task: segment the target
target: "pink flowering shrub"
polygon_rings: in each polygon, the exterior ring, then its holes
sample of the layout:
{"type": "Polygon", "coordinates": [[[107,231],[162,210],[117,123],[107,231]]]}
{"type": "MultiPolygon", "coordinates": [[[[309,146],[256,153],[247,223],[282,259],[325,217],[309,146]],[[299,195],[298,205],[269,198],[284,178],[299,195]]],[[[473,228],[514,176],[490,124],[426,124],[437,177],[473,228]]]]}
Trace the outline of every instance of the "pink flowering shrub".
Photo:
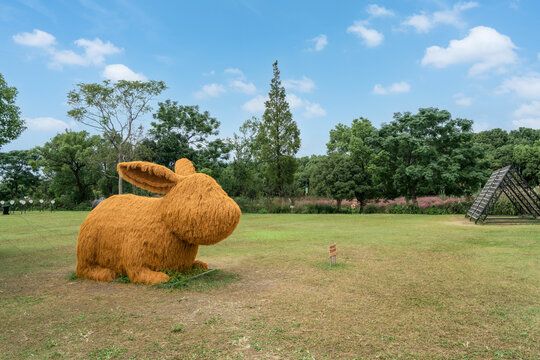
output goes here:
{"type": "MultiPolygon", "coordinates": [[[[470,205],[470,201],[467,201],[465,198],[453,197],[426,196],[417,198],[417,204],[407,203],[404,197],[400,197],[395,199],[381,199],[368,201],[361,211],[358,200],[342,200],[341,213],[380,213],[403,214],[464,214],[470,205]]],[[[327,198],[312,198],[307,197],[303,198],[287,199],[269,198],[254,200],[249,200],[241,198],[235,199],[241,208],[243,212],[254,213],[308,213],[329,214],[338,212],[336,200],[327,198]]]]}
{"type": "MultiPolygon", "coordinates": [[[[420,208],[424,209],[435,206],[441,206],[450,204],[455,203],[465,202],[467,200],[464,198],[452,197],[444,198],[444,199],[438,196],[427,196],[423,197],[417,197],[417,204],[420,208]]],[[[380,207],[385,207],[396,204],[406,206],[406,201],[404,197],[400,197],[395,199],[380,199],[377,201],[369,201],[367,205],[374,205],[380,207]]]]}

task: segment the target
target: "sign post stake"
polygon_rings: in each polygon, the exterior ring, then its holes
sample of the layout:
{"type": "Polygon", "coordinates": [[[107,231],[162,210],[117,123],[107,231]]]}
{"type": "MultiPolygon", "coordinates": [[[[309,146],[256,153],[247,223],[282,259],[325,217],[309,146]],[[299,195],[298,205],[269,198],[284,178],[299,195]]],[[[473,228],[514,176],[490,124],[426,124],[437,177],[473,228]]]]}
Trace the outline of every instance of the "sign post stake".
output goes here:
{"type": "Polygon", "coordinates": [[[337,248],[337,244],[335,243],[333,244],[328,246],[329,258],[329,263],[330,269],[332,266],[332,262],[335,266],[336,262],[337,248]]]}

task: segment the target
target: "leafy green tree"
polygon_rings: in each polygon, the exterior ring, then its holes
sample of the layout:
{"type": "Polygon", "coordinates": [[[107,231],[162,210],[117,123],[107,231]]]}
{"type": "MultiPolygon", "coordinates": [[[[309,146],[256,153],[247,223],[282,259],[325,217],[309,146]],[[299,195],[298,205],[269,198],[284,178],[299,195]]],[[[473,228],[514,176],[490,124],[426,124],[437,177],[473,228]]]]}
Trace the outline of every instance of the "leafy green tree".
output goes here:
{"type": "Polygon", "coordinates": [[[535,129],[529,128],[521,127],[517,130],[510,131],[509,136],[509,142],[514,145],[533,145],[536,141],[540,140],[540,129],[535,129]]]}
{"type": "MultiPolygon", "coordinates": [[[[153,98],[161,93],[166,87],[163,81],[150,81],[146,82],[121,80],[115,83],[106,80],[102,84],[94,83],[87,84],[83,83],[77,84],[77,88],[68,93],[68,104],[73,108],[67,113],[73,119],[102,132],[103,136],[115,149],[118,163],[124,161],[126,153],[138,127],[136,121],[144,114],[151,110],[149,103],[153,98]]],[[[122,178],[118,177],[118,192],[122,194],[122,178]]]]}
{"type": "Polygon", "coordinates": [[[95,159],[101,140],[97,135],[91,136],[85,131],[78,132],[66,131],[65,133],[57,135],[41,147],[36,148],[39,154],[38,164],[43,167],[43,172],[52,179],[51,184],[57,197],[65,194],[69,194],[72,201],[78,203],[91,198],[92,194],[92,187],[101,175],[99,169],[94,166],[96,162],[95,159]]]}
{"type": "Polygon", "coordinates": [[[5,153],[0,153],[0,173],[1,185],[0,194],[4,197],[0,200],[4,200],[20,198],[24,196],[31,195],[32,189],[39,185],[40,178],[36,168],[32,166],[32,161],[36,160],[36,153],[30,150],[16,150],[5,153]]]}
{"type": "Polygon", "coordinates": [[[525,145],[517,144],[513,149],[513,154],[514,162],[520,169],[521,173],[531,186],[536,186],[540,184],[540,140],[538,140],[532,145],[525,145]]]}
{"type": "Polygon", "coordinates": [[[199,107],[179,105],[176,101],[167,100],[159,103],[159,109],[153,116],[155,120],[151,124],[150,134],[152,142],[142,142],[153,154],[152,158],[158,163],[173,168],[176,161],[180,158],[187,158],[191,160],[199,171],[207,173],[213,176],[218,176],[220,171],[225,166],[224,161],[228,159],[228,154],[230,150],[230,144],[219,138],[211,139],[218,136],[220,123],[216,118],[210,116],[208,111],[200,112],[199,107]]]}
{"type": "Polygon", "coordinates": [[[297,159],[298,166],[294,177],[295,187],[295,191],[297,195],[308,195],[306,196],[315,195],[325,195],[323,194],[318,194],[315,187],[311,183],[314,174],[319,165],[319,162],[326,158],[326,156],[316,155],[311,155],[310,157],[306,156],[297,159]]]}
{"type": "Polygon", "coordinates": [[[383,160],[387,166],[379,168],[383,170],[382,177],[390,179],[393,186],[399,193],[408,196],[413,203],[419,194],[435,194],[440,193],[458,195],[470,193],[478,188],[486,177],[485,165],[482,161],[482,148],[476,144],[472,142],[472,121],[465,119],[452,119],[451,114],[447,111],[434,108],[421,108],[417,114],[405,113],[395,113],[393,122],[382,126],[380,132],[383,150],[378,157],[378,161],[383,160]]]}
{"type": "Polygon", "coordinates": [[[344,199],[349,200],[354,198],[354,194],[355,184],[353,178],[353,165],[349,155],[345,155],[333,153],[321,159],[313,175],[311,182],[318,194],[328,196],[336,200],[338,211],[341,211],[341,204],[344,199]]]}
{"type": "Polygon", "coordinates": [[[485,159],[491,172],[503,167],[509,165],[513,162],[513,145],[508,133],[508,132],[499,128],[483,131],[482,131],[473,135],[473,141],[481,146],[485,155],[485,159]]]}
{"type": "Polygon", "coordinates": [[[20,111],[19,107],[15,105],[15,101],[17,94],[17,89],[14,87],[9,87],[1,73],[0,76],[0,148],[7,143],[17,138],[26,128],[24,125],[24,121],[20,117],[20,111]]]}
{"type": "Polygon", "coordinates": [[[100,175],[96,183],[96,198],[101,197],[108,197],[118,193],[118,179],[119,175],[116,168],[117,162],[117,152],[108,140],[101,138],[96,148],[95,156],[91,157],[89,165],[100,175]]]}
{"type": "Polygon", "coordinates": [[[277,60],[273,65],[273,78],[270,85],[269,98],[265,103],[265,110],[256,140],[258,151],[258,159],[267,164],[267,177],[272,188],[277,192],[278,196],[282,196],[286,187],[293,183],[296,166],[296,160],[294,157],[298,151],[300,146],[300,132],[295,121],[294,121],[287,101],[284,87],[281,84],[279,68],[277,60]]]}
{"type": "Polygon", "coordinates": [[[330,130],[330,140],[327,144],[327,150],[329,154],[335,153],[350,155],[350,161],[352,166],[353,178],[355,185],[354,191],[355,197],[359,202],[362,209],[368,200],[377,196],[377,188],[374,182],[374,174],[375,168],[374,161],[378,145],[378,133],[376,128],[372,126],[371,122],[367,119],[361,117],[357,119],[354,119],[350,127],[340,123],[334,129],[330,130]]]}
{"type": "Polygon", "coordinates": [[[263,191],[264,181],[260,176],[261,172],[260,166],[255,158],[257,132],[260,126],[260,121],[255,117],[245,121],[239,129],[239,133],[234,133],[231,142],[231,146],[233,157],[232,161],[227,168],[230,173],[229,180],[227,187],[229,195],[238,196],[242,195],[252,199],[257,197],[263,191]]]}
{"type": "Polygon", "coordinates": [[[491,172],[508,165],[513,164],[517,165],[521,170],[522,174],[529,183],[538,184],[539,180],[535,170],[540,162],[536,155],[536,142],[540,141],[540,129],[526,128],[522,127],[517,130],[513,130],[508,133],[504,130],[498,129],[494,129],[480,132],[474,135],[474,142],[481,146],[485,155],[488,166],[491,172]]]}

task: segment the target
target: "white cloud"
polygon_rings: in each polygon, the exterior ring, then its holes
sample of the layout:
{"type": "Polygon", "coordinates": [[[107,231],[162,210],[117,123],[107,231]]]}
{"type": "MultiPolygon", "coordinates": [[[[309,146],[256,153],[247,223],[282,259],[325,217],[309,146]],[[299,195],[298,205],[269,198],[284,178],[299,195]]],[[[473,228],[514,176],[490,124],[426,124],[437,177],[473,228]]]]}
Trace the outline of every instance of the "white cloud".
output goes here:
{"type": "Polygon", "coordinates": [[[123,50],[113,45],[110,41],[104,42],[98,38],[93,40],[81,39],[76,40],[74,44],[85,49],[84,58],[88,64],[99,65],[103,65],[106,55],[111,55],[119,53],[123,50]]]}
{"type": "Polygon", "coordinates": [[[513,120],[513,124],[517,127],[524,127],[536,129],[540,129],[540,117],[536,118],[525,118],[513,120]]]}
{"type": "Polygon", "coordinates": [[[530,103],[521,105],[518,109],[513,112],[514,117],[536,117],[540,118],[540,101],[533,101],[530,103]]]}
{"type": "Polygon", "coordinates": [[[497,93],[503,93],[514,92],[518,96],[522,98],[531,99],[540,99],[540,73],[532,73],[525,76],[515,76],[504,80],[503,84],[498,88],[497,93]]]}
{"type": "Polygon", "coordinates": [[[302,107],[307,103],[302,99],[296,95],[292,93],[288,93],[290,94],[286,94],[286,101],[289,103],[290,109],[294,109],[302,107]]]}
{"type": "MultiPolygon", "coordinates": [[[[534,99],[531,103],[523,104],[517,109],[513,112],[514,120],[512,121],[514,126],[519,127],[527,127],[535,129],[540,129],[540,101],[534,99]]],[[[538,94],[536,98],[540,98],[540,94],[538,94]]]]}
{"type": "Polygon", "coordinates": [[[540,60],[540,51],[537,55],[538,60],[540,60]]]}
{"type": "Polygon", "coordinates": [[[200,90],[194,93],[195,98],[200,99],[204,99],[212,97],[217,97],[223,93],[226,93],[226,89],[221,85],[216,83],[211,83],[213,84],[208,84],[203,86],[200,90]]]}
{"type": "Polygon", "coordinates": [[[244,80],[245,78],[244,74],[243,73],[240,69],[236,68],[227,68],[224,72],[228,74],[236,75],[239,79],[244,80]]]}
{"type": "Polygon", "coordinates": [[[512,113],[514,118],[513,123],[515,127],[528,127],[536,129],[540,129],[540,73],[532,73],[528,75],[520,77],[513,77],[505,80],[501,86],[497,90],[498,93],[503,93],[514,92],[519,97],[532,100],[530,103],[523,104],[512,113]]]}
{"type": "Polygon", "coordinates": [[[468,106],[472,105],[473,99],[469,97],[463,97],[461,98],[457,98],[456,100],[456,104],[462,106],[468,106]]]}
{"type": "Polygon", "coordinates": [[[253,94],[257,92],[257,89],[253,82],[245,82],[246,78],[244,74],[240,69],[236,68],[228,68],[223,71],[227,74],[230,74],[236,77],[236,79],[229,81],[229,86],[233,91],[240,92],[246,94],[253,94]]]}
{"type": "Polygon", "coordinates": [[[452,9],[434,12],[432,13],[421,12],[420,14],[415,14],[407,18],[402,24],[403,25],[412,27],[419,33],[426,33],[437,25],[440,24],[452,25],[459,28],[465,26],[465,24],[461,18],[461,13],[466,10],[480,6],[477,2],[470,1],[472,2],[460,2],[454,5],[452,9]]]}
{"type": "Polygon", "coordinates": [[[347,33],[352,33],[363,40],[366,45],[370,47],[375,47],[381,44],[384,38],[383,34],[373,29],[370,29],[364,26],[366,24],[365,22],[355,21],[353,25],[349,26],[347,29],[347,33]]]}
{"type": "Polygon", "coordinates": [[[71,50],[56,49],[56,44],[55,37],[52,35],[37,29],[32,33],[21,33],[13,36],[13,40],[17,43],[22,45],[41,48],[50,56],[51,60],[50,67],[61,70],[63,65],[69,65],[88,66],[93,65],[98,66],[102,66],[105,60],[105,56],[112,55],[122,52],[122,50],[114,45],[109,41],[105,42],[98,38],[93,40],[83,39],[79,39],[74,42],[76,46],[83,49],[83,53],[79,54],[71,50]]]}
{"type": "Polygon", "coordinates": [[[299,97],[293,93],[286,94],[286,99],[289,104],[291,110],[297,110],[304,109],[302,115],[307,118],[322,117],[326,116],[326,111],[317,103],[312,103],[306,100],[299,97]]]}
{"type": "Polygon", "coordinates": [[[451,40],[447,48],[442,48],[438,46],[432,46],[426,49],[425,55],[422,60],[422,65],[431,65],[438,68],[444,68],[450,65],[462,63],[474,63],[469,71],[469,75],[478,75],[494,68],[500,71],[504,70],[504,65],[512,64],[516,62],[517,56],[513,49],[517,49],[508,36],[499,33],[494,29],[489,27],[479,26],[470,30],[468,36],[460,40],[451,40]]]}
{"type": "Polygon", "coordinates": [[[69,124],[63,121],[50,117],[39,117],[37,118],[25,118],[25,123],[29,130],[51,132],[57,132],[74,127],[73,124],[69,124]]]}
{"type": "Polygon", "coordinates": [[[21,45],[33,47],[43,48],[45,49],[50,47],[54,45],[56,41],[54,36],[46,32],[42,31],[38,29],[34,29],[32,33],[25,32],[17,34],[12,37],[15,42],[21,45]]]}
{"type": "Polygon", "coordinates": [[[473,129],[476,133],[492,129],[492,125],[488,122],[483,122],[475,121],[473,124],[473,129]]]}
{"type": "Polygon", "coordinates": [[[126,66],[122,64],[114,64],[110,65],[107,65],[102,73],[102,77],[110,80],[117,81],[121,80],[136,81],[147,81],[147,78],[141,73],[136,73],[126,66]]]}
{"type": "Polygon", "coordinates": [[[55,51],[51,54],[52,58],[51,67],[61,69],[61,65],[74,65],[85,66],[89,64],[86,59],[70,50],[63,50],[59,51],[55,51]]]}
{"type": "Polygon", "coordinates": [[[326,111],[317,103],[309,103],[309,101],[306,105],[304,115],[307,118],[322,117],[326,116],[326,111]]]}
{"type": "Polygon", "coordinates": [[[259,95],[254,98],[248,101],[242,105],[242,109],[247,112],[249,113],[256,114],[263,113],[265,109],[265,103],[268,99],[267,97],[260,95],[259,95]]]}
{"type": "Polygon", "coordinates": [[[403,81],[399,82],[393,83],[392,84],[386,87],[384,87],[380,84],[376,84],[373,89],[373,93],[379,95],[395,94],[402,93],[406,93],[410,92],[410,86],[407,82],[403,81]]]}
{"type": "Polygon", "coordinates": [[[230,87],[234,90],[242,93],[249,94],[253,94],[257,92],[257,89],[255,85],[251,82],[247,83],[241,80],[234,80],[230,82],[230,87]]]}
{"type": "MultiPolygon", "coordinates": [[[[316,103],[312,103],[304,99],[303,99],[292,93],[286,94],[286,100],[289,104],[291,110],[295,110],[295,111],[303,109],[302,115],[307,118],[321,117],[326,116],[326,112],[320,105],[316,103]]],[[[248,101],[242,105],[242,109],[248,113],[257,114],[262,114],[265,110],[265,102],[269,99],[267,97],[259,95],[254,98],[248,101]]]]}
{"type": "Polygon", "coordinates": [[[472,105],[473,100],[471,97],[467,97],[463,94],[462,93],[458,93],[453,96],[456,100],[455,101],[456,104],[462,106],[468,106],[472,105]]]}
{"type": "Polygon", "coordinates": [[[383,7],[375,4],[371,4],[367,6],[366,11],[373,17],[395,16],[394,12],[383,7]]]}
{"type": "Polygon", "coordinates": [[[283,81],[283,86],[287,89],[297,90],[301,92],[310,92],[315,88],[315,84],[313,80],[310,79],[305,76],[303,76],[303,78],[298,80],[296,79],[290,79],[283,81]]]}
{"type": "Polygon", "coordinates": [[[434,25],[430,17],[423,13],[421,14],[415,14],[411,16],[405,21],[401,24],[414,27],[417,32],[420,33],[424,33],[429,31],[433,26],[434,25]]]}
{"type": "Polygon", "coordinates": [[[209,72],[201,74],[204,76],[211,76],[215,75],[215,71],[213,70],[212,70],[209,72]]]}
{"type": "Polygon", "coordinates": [[[311,49],[309,50],[316,51],[321,51],[325,48],[328,43],[327,36],[323,34],[321,34],[311,39],[310,42],[314,42],[315,44],[313,49],[311,49]]]}

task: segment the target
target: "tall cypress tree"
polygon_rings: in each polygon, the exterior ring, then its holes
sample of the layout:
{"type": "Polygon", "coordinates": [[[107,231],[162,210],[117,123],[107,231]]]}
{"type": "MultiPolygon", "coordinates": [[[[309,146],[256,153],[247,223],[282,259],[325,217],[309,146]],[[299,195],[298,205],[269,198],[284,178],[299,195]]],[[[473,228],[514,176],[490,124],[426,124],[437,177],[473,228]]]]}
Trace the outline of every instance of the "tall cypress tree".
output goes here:
{"type": "Polygon", "coordinates": [[[285,90],[281,83],[277,59],[273,65],[273,72],[274,76],[270,85],[269,99],[265,103],[265,110],[257,138],[260,160],[267,164],[267,174],[269,182],[278,196],[283,196],[286,186],[292,184],[294,180],[294,173],[296,169],[296,160],[294,156],[298,151],[300,146],[300,132],[295,121],[293,119],[286,97],[285,90]]]}

